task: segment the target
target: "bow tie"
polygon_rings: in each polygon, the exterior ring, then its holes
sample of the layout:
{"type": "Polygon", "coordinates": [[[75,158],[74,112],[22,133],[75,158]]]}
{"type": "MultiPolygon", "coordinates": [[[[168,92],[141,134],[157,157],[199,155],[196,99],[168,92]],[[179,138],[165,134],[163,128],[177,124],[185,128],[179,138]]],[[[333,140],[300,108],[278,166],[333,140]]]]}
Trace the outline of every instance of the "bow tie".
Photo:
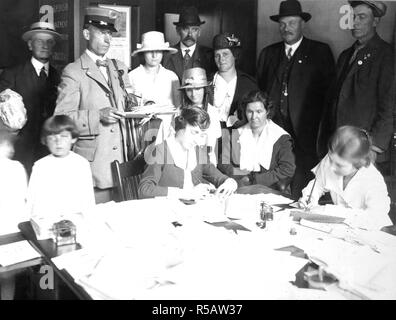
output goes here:
{"type": "Polygon", "coordinates": [[[101,60],[97,59],[96,61],[96,65],[100,67],[102,66],[103,67],[108,67],[108,61],[106,60],[101,60]]]}

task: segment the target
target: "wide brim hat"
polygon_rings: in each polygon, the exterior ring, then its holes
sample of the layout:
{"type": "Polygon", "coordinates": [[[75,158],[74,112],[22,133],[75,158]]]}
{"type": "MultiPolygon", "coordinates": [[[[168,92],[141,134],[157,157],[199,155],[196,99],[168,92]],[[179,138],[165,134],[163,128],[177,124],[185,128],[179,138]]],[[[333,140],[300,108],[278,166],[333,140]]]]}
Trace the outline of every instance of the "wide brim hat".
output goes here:
{"type": "Polygon", "coordinates": [[[155,31],[149,31],[151,32],[147,32],[142,35],[142,43],[137,43],[137,50],[136,50],[132,53],[132,57],[139,53],[147,52],[152,51],[166,51],[171,53],[172,54],[177,53],[178,49],[170,47],[169,42],[165,42],[164,35],[163,33],[155,31]]]}
{"type": "Polygon", "coordinates": [[[177,22],[173,22],[174,25],[179,26],[199,26],[205,23],[205,21],[201,21],[200,17],[199,17],[197,8],[192,6],[191,7],[187,7],[183,9],[179,16],[179,21],[177,22]]]}
{"type": "Polygon", "coordinates": [[[116,20],[122,15],[118,11],[108,8],[98,7],[94,6],[85,8],[84,25],[91,25],[96,27],[100,29],[104,29],[109,30],[112,32],[116,32],[118,31],[115,26],[116,24],[116,20]]]}
{"type": "Polygon", "coordinates": [[[196,67],[198,68],[194,68],[186,69],[183,74],[182,79],[182,86],[178,90],[187,89],[201,88],[206,87],[212,85],[210,84],[212,83],[208,82],[205,69],[196,67]]]}
{"type": "Polygon", "coordinates": [[[365,4],[369,6],[373,11],[374,16],[377,17],[381,17],[385,15],[386,13],[387,7],[385,3],[381,1],[348,1],[352,7],[354,7],[361,4],[365,4]]]}
{"type": "Polygon", "coordinates": [[[303,12],[301,6],[300,2],[296,0],[287,0],[280,3],[279,14],[270,16],[270,19],[276,22],[279,22],[279,19],[283,17],[290,16],[299,16],[306,22],[310,20],[312,16],[308,13],[307,12],[303,12]]]}
{"type": "Polygon", "coordinates": [[[47,22],[40,22],[42,21],[34,23],[29,27],[31,28],[22,35],[22,40],[27,41],[31,39],[33,35],[40,33],[41,34],[48,34],[53,36],[55,40],[60,40],[61,36],[55,29],[54,24],[47,22]]]}

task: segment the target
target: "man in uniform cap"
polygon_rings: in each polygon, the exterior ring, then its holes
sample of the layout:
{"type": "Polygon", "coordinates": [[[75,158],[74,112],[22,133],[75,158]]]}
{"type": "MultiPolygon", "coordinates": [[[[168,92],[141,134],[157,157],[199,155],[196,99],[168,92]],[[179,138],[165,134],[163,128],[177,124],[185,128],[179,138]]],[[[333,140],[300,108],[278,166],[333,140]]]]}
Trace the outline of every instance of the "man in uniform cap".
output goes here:
{"type": "Polygon", "coordinates": [[[201,25],[206,22],[201,20],[195,7],[184,7],[179,16],[179,21],[173,23],[176,25],[176,29],[181,41],[172,47],[179,51],[175,54],[168,54],[163,57],[163,66],[168,69],[174,71],[178,76],[180,81],[181,81],[184,70],[197,67],[204,68],[208,76],[214,72],[215,68],[213,57],[213,50],[197,43],[201,30],[201,25]]]}
{"type": "Polygon", "coordinates": [[[311,169],[319,162],[316,152],[317,133],[323,109],[327,89],[334,74],[335,65],[332,53],[328,45],[321,42],[309,39],[302,34],[305,23],[309,21],[312,15],[303,11],[299,2],[295,0],[287,0],[280,3],[279,15],[270,16],[270,19],[278,23],[282,41],[268,46],[261,51],[258,62],[257,76],[259,88],[268,93],[275,106],[275,115],[273,120],[287,131],[292,137],[294,141],[294,150],[296,158],[296,172],[291,184],[291,190],[294,197],[300,197],[302,189],[312,177],[311,169]]]}
{"type": "Polygon", "coordinates": [[[393,129],[393,120],[394,94],[393,90],[394,72],[394,57],[392,47],[377,35],[376,28],[386,12],[386,5],[380,1],[349,1],[353,9],[353,24],[352,35],[356,40],[354,44],[340,54],[337,64],[337,75],[330,89],[325,113],[323,115],[318,145],[322,156],[327,150],[327,142],[332,133],[339,127],[345,125],[352,125],[363,128],[369,132],[373,139],[373,149],[377,154],[377,164],[384,163],[388,155],[384,152],[388,149],[393,129]]]}
{"type": "Polygon", "coordinates": [[[96,203],[108,202],[113,199],[113,183],[111,171],[111,164],[115,159],[123,163],[126,159],[126,139],[124,111],[125,107],[126,92],[130,87],[126,66],[120,61],[113,61],[106,56],[111,44],[112,32],[116,32],[115,24],[119,13],[112,9],[97,7],[87,7],[85,13],[83,31],[83,36],[87,44],[87,49],[76,61],[66,66],[62,74],[55,114],[68,114],[74,119],[80,132],[80,136],[73,148],[74,152],[83,156],[90,162],[95,190],[96,203]],[[121,75],[124,83],[124,89],[118,76],[121,75]]]}
{"type": "Polygon", "coordinates": [[[31,25],[29,30],[22,35],[22,39],[27,43],[29,49],[32,53],[32,57],[27,61],[19,65],[5,70],[0,77],[0,92],[8,88],[15,91],[21,95],[27,112],[27,122],[18,134],[15,144],[15,152],[14,159],[19,160],[24,166],[30,176],[33,163],[40,158],[48,154],[47,148],[41,144],[40,139],[41,128],[44,120],[52,115],[54,111],[57,94],[57,87],[59,83],[59,75],[55,68],[50,65],[50,61],[56,41],[60,39],[60,34],[56,32],[53,24],[46,22],[36,22],[31,25]]]}

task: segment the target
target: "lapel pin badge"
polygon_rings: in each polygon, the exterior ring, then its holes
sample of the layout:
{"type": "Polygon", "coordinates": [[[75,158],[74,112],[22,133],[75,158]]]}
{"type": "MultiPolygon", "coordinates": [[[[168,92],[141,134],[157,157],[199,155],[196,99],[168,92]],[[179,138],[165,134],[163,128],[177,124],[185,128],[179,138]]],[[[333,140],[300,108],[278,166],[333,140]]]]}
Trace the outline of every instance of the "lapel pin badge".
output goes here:
{"type": "Polygon", "coordinates": [[[302,62],[302,60],[298,60],[298,63],[301,64],[302,62]]]}
{"type": "Polygon", "coordinates": [[[362,65],[363,63],[360,59],[358,62],[358,65],[362,65]]]}

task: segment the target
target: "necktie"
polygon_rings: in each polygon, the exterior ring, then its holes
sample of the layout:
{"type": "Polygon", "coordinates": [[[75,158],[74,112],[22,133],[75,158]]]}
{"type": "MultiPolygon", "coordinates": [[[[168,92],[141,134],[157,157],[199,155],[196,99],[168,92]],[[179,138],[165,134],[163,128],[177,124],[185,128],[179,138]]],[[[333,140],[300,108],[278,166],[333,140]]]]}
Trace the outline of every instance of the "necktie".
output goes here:
{"type": "Polygon", "coordinates": [[[47,78],[47,75],[45,70],[46,70],[44,66],[43,66],[40,72],[39,77],[40,81],[45,82],[47,78]]]}
{"type": "Polygon", "coordinates": [[[187,65],[191,57],[189,54],[190,50],[191,49],[187,49],[185,50],[184,61],[184,67],[186,68],[187,65]]]}
{"type": "Polygon", "coordinates": [[[290,47],[287,52],[287,58],[289,61],[292,57],[292,48],[290,47]]]}
{"type": "Polygon", "coordinates": [[[106,60],[101,60],[97,59],[96,61],[96,65],[99,67],[106,67],[107,69],[108,65],[108,61],[106,60]]]}
{"type": "Polygon", "coordinates": [[[359,50],[363,48],[365,46],[361,44],[356,44],[355,47],[355,49],[352,56],[351,57],[349,61],[349,65],[353,63],[356,58],[357,55],[359,50]]]}

